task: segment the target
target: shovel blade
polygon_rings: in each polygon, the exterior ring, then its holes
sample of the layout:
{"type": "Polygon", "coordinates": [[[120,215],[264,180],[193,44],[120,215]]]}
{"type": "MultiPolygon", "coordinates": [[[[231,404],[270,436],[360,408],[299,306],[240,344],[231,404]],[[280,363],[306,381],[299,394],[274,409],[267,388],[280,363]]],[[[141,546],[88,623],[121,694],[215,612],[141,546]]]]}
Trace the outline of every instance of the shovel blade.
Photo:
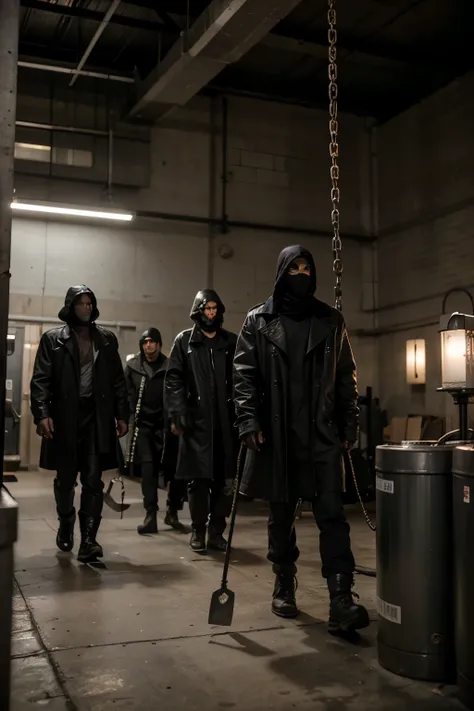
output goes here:
{"type": "Polygon", "coordinates": [[[231,626],[233,618],[235,595],[231,590],[222,587],[213,593],[210,604],[208,622],[210,625],[221,626],[231,626]]]}
{"type": "Polygon", "coordinates": [[[115,501],[110,494],[106,493],[104,495],[104,503],[108,506],[114,511],[118,513],[124,512],[130,508],[130,504],[120,504],[115,501]]]}

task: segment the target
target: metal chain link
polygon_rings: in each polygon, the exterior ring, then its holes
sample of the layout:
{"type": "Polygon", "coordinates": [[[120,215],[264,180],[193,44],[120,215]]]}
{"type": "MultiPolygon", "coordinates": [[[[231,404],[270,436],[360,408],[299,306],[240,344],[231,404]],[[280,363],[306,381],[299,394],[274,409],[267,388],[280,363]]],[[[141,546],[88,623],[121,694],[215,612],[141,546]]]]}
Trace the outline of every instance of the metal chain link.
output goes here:
{"type": "Polygon", "coordinates": [[[338,112],[337,57],[336,0],[328,0],[328,21],[329,27],[328,32],[329,50],[328,54],[329,58],[328,72],[329,80],[329,133],[330,137],[329,148],[329,154],[331,159],[330,176],[332,185],[331,192],[331,198],[332,206],[331,219],[333,230],[332,248],[333,254],[333,270],[336,280],[334,289],[335,295],[335,308],[342,311],[342,277],[343,273],[342,256],[342,244],[340,236],[340,220],[339,205],[340,199],[339,176],[338,112]]]}
{"type": "Polygon", "coordinates": [[[376,531],[376,524],[372,522],[372,521],[366,508],[361,495],[356,475],[355,470],[350,452],[347,452],[352,476],[354,483],[356,491],[362,510],[364,517],[369,528],[374,532],[376,531]]]}
{"type": "MultiPolygon", "coordinates": [[[[335,275],[335,308],[342,311],[342,278],[343,274],[342,251],[342,242],[340,236],[340,214],[339,210],[340,196],[339,180],[340,174],[338,161],[339,153],[338,132],[339,128],[338,119],[338,86],[337,81],[338,77],[337,62],[337,31],[336,0],[328,0],[328,37],[329,47],[328,54],[329,62],[328,66],[329,88],[329,154],[331,159],[330,176],[332,185],[331,190],[331,198],[332,206],[331,219],[333,230],[332,248],[333,254],[333,271],[335,275]]],[[[372,521],[364,504],[359,488],[351,456],[348,452],[348,459],[357,495],[367,524],[372,531],[376,531],[376,526],[372,521]]]]}

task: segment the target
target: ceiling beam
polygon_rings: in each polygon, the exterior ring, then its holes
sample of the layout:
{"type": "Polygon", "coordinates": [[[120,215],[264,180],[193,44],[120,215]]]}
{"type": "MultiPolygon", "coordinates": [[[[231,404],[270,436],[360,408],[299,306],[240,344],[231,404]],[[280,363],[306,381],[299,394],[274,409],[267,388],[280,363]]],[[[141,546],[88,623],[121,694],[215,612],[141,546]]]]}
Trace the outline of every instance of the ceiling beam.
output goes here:
{"type": "Polygon", "coordinates": [[[112,2],[108,9],[95,33],[81,57],[75,71],[68,86],[73,87],[77,80],[80,72],[81,72],[90,56],[114,15],[122,0],[112,0],[112,2]]]}
{"type": "MultiPolygon", "coordinates": [[[[21,0],[21,6],[25,8],[51,13],[67,17],[89,20],[93,22],[101,23],[103,19],[103,13],[82,8],[50,3],[43,0],[21,0]]],[[[169,28],[161,22],[142,20],[122,15],[114,15],[109,23],[129,28],[155,32],[170,32],[169,28]]]]}
{"type": "Polygon", "coordinates": [[[161,62],[142,84],[135,105],[130,109],[129,116],[144,120],[160,118],[177,106],[183,106],[212,80],[227,66],[236,63],[270,31],[276,24],[299,4],[300,0],[213,0],[206,9],[192,25],[189,30],[181,36],[161,62]]]}

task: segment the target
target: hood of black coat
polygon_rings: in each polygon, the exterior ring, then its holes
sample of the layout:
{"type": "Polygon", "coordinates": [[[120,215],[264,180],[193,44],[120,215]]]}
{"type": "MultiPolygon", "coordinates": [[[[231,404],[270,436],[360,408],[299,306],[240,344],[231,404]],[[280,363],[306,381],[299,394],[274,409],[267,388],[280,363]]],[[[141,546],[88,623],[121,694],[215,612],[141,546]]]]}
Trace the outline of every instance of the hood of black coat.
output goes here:
{"type": "Polygon", "coordinates": [[[97,300],[93,291],[85,285],[76,285],[69,288],[66,295],[64,305],[58,313],[58,318],[64,322],[71,325],[80,322],[76,319],[73,307],[77,298],[86,293],[91,299],[93,306],[89,323],[94,323],[99,317],[99,312],[97,306],[97,300]]]}
{"type": "Polygon", "coordinates": [[[316,291],[317,285],[316,269],[314,259],[310,251],[301,245],[292,245],[283,249],[278,258],[277,263],[276,276],[274,290],[274,298],[285,296],[282,284],[284,278],[293,262],[299,258],[305,259],[309,264],[311,271],[308,295],[313,296],[316,291]]]}
{"type": "Polygon", "coordinates": [[[212,289],[205,289],[199,291],[196,295],[190,313],[190,318],[194,321],[199,324],[203,316],[203,314],[206,304],[212,301],[217,304],[217,314],[214,322],[217,327],[221,327],[224,320],[225,306],[218,294],[212,289]]]}

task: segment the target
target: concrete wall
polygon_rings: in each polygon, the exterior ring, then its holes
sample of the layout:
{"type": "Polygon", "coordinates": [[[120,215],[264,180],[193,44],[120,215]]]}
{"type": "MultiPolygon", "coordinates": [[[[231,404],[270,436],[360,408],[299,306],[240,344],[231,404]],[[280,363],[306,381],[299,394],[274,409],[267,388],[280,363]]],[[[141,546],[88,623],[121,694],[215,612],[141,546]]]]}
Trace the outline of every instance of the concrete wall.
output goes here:
{"type": "MultiPolygon", "coordinates": [[[[190,325],[187,314],[196,291],[212,283],[227,305],[226,325],[238,331],[248,308],[264,299],[271,293],[277,254],[287,244],[302,242],[313,251],[318,265],[320,298],[333,302],[332,254],[331,250],[327,118],[325,113],[249,100],[231,99],[228,105],[228,184],[227,213],[230,219],[327,231],[327,237],[314,237],[270,230],[231,229],[228,235],[206,225],[138,218],[131,226],[78,224],[15,218],[13,228],[12,270],[10,314],[54,317],[70,284],[85,282],[97,292],[103,319],[136,323],[136,332],[128,329],[119,332],[123,354],[134,351],[140,330],[154,323],[162,330],[167,351],[176,333],[190,325]],[[229,258],[220,257],[223,245],[233,255],[229,258]]],[[[149,134],[149,174],[140,187],[122,184],[113,187],[114,204],[134,210],[170,212],[205,217],[220,217],[222,181],[221,141],[222,103],[199,98],[149,134]]],[[[370,186],[368,140],[363,121],[349,116],[341,118],[342,230],[353,233],[369,233],[370,186]]],[[[373,318],[361,309],[373,307],[373,249],[353,241],[344,241],[344,310],[350,330],[370,327],[373,318]]],[[[16,178],[17,196],[94,205],[108,203],[104,187],[84,171],[81,182],[72,174],[61,179],[38,177],[20,165],[16,178]]],[[[377,384],[374,340],[355,338],[354,345],[359,364],[361,387],[377,384]]],[[[117,148],[113,158],[120,176],[133,168],[129,150],[117,148]]],[[[77,110],[72,115],[75,126],[84,120],[103,128],[103,117],[77,110]]],[[[63,105],[54,122],[64,122],[69,115],[63,105]]],[[[29,116],[32,121],[32,102],[27,102],[29,116]]],[[[138,137],[142,146],[146,136],[138,137]]]]}
{"type": "MultiPolygon", "coordinates": [[[[379,299],[378,327],[390,332],[379,339],[380,383],[383,403],[392,415],[404,415],[410,412],[449,416],[449,424],[456,424],[450,397],[435,392],[441,383],[440,360],[440,342],[437,325],[445,292],[452,287],[474,288],[474,249],[473,245],[474,205],[474,133],[471,128],[474,109],[474,74],[470,74],[389,123],[379,131],[378,152],[380,238],[378,243],[379,299]],[[427,384],[424,392],[415,392],[405,383],[405,343],[408,338],[425,338],[427,351],[427,384]]],[[[447,307],[448,312],[470,310],[469,299],[461,294],[450,297],[447,307]]]]}

